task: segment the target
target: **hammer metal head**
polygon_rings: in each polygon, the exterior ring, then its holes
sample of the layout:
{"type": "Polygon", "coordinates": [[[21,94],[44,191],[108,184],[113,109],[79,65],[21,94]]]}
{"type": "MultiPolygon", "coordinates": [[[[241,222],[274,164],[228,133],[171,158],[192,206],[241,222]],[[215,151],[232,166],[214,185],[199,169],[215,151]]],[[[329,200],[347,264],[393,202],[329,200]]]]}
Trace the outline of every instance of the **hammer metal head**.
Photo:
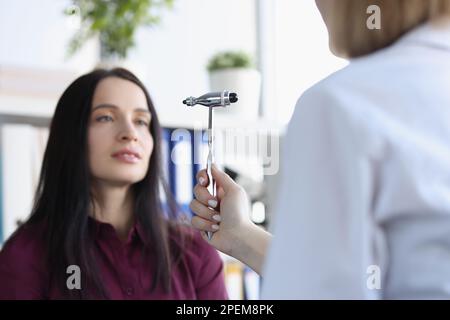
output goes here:
{"type": "Polygon", "coordinates": [[[214,92],[208,93],[197,98],[193,97],[189,97],[184,100],[183,99],[183,103],[189,106],[193,106],[197,104],[203,105],[209,107],[225,107],[229,105],[238,101],[238,98],[236,93],[225,90],[221,92],[214,92]]]}

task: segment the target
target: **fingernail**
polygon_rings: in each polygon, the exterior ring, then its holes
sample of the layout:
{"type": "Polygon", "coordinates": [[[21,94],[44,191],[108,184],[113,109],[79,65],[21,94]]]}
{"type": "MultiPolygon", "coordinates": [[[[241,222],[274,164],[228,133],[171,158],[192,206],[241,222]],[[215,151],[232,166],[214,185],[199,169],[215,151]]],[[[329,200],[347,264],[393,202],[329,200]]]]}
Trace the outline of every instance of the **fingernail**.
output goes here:
{"type": "Polygon", "coordinates": [[[203,186],[205,182],[205,178],[201,177],[199,179],[200,186],[201,184],[203,186]]]}
{"type": "Polygon", "coordinates": [[[218,230],[219,228],[220,227],[216,224],[215,224],[210,227],[214,230],[218,230]]]}
{"type": "Polygon", "coordinates": [[[217,201],[215,200],[208,200],[208,205],[213,208],[215,208],[217,205],[217,201]]]}
{"type": "Polygon", "coordinates": [[[221,219],[220,215],[215,215],[211,217],[213,218],[213,219],[219,222],[221,221],[221,219]]]}

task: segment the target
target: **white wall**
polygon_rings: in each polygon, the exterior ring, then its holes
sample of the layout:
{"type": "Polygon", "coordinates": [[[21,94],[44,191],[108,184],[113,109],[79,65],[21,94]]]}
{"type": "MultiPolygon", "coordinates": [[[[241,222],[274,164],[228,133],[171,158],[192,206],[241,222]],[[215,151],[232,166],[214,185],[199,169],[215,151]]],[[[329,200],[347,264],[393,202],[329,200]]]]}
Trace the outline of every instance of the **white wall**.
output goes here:
{"type": "Polygon", "coordinates": [[[255,4],[254,0],[175,0],[175,7],[172,11],[164,13],[161,25],[151,29],[141,29],[137,35],[138,48],[131,52],[130,59],[143,68],[148,88],[153,98],[161,119],[166,123],[177,122],[176,117],[182,120],[187,119],[207,121],[205,110],[196,108],[186,108],[181,102],[185,97],[193,95],[201,95],[209,90],[208,76],[206,68],[207,63],[211,56],[221,50],[240,49],[255,55],[256,47],[256,37],[255,4]]]}
{"type": "MultiPolygon", "coordinates": [[[[178,122],[187,123],[191,120],[206,119],[205,110],[188,109],[180,103],[186,96],[202,94],[209,90],[206,66],[210,57],[220,50],[241,49],[254,54],[256,49],[255,0],[176,0],[173,10],[163,10],[162,23],[156,27],[139,29],[136,36],[137,47],[129,51],[129,66],[139,75],[143,77],[153,98],[163,123],[174,125],[178,122]]],[[[70,4],[70,0],[0,0],[0,65],[37,68],[42,70],[53,69],[62,69],[73,70],[78,74],[83,73],[95,66],[98,58],[98,46],[94,38],[80,52],[70,59],[66,59],[66,47],[75,30],[70,25],[69,18],[63,15],[64,8],[70,4]]]]}
{"type": "Polygon", "coordinates": [[[307,88],[331,73],[345,66],[347,62],[332,55],[328,48],[328,37],[325,26],[313,0],[275,0],[275,29],[275,70],[275,82],[276,102],[272,109],[274,118],[283,124],[289,121],[298,98],[307,88]]]}
{"type": "MultiPolygon", "coordinates": [[[[267,23],[274,24],[273,41],[273,71],[270,81],[274,100],[267,108],[271,119],[284,124],[289,120],[296,100],[305,89],[330,73],[345,65],[345,61],[336,58],[329,52],[326,30],[313,0],[176,0],[174,10],[164,10],[161,24],[152,28],[139,28],[136,39],[137,47],[130,51],[129,59],[139,70],[152,95],[163,122],[176,124],[177,118],[185,122],[205,118],[204,110],[186,109],[180,101],[188,95],[200,95],[208,90],[208,76],[205,68],[209,58],[219,50],[240,48],[256,55],[257,37],[255,14],[257,2],[273,2],[267,7],[274,7],[273,16],[267,23]]],[[[66,69],[81,73],[87,71],[97,63],[98,48],[95,38],[71,59],[66,59],[66,46],[75,30],[62,13],[70,0],[0,0],[0,65],[62,70],[66,69]]]]}
{"type": "Polygon", "coordinates": [[[68,23],[69,19],[62,13],[65,7],[70,4],[70,0],[0,0],[0,65],[43,69],[72,70],[83,72],[92,67],[96,60],[97,46],[95,41],[90,41],[84,49],[71,59],[65,59],[66,47],[73,33],[73,27],[68,23]]]}

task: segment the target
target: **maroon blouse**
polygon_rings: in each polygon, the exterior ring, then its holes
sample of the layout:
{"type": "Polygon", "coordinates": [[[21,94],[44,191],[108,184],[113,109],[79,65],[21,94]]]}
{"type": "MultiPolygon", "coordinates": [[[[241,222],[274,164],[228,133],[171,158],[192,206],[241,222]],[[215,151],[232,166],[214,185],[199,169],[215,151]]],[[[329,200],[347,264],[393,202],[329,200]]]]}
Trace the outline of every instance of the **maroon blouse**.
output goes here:
{"type": "MultiPolygon", "coordinates": [[[[153,268],[149,263],[144,263],[141,258],[143,245],[142,238],[142,232],[139,225],[135,225],[130,232],[126,242],[121,241],[118,237],[113,226],[90,218],[90,224],[94,224],[95,239],[99,252],[97,262],[101,275],[102,282],[110,298],[115,299],[192,299],[207,300],[228,298],[224,282],[222,261],[216,250],[204,241],[198,232],[193,231],[193,239],[188,241],[183,260],[173,268],[171,279],[171,293],[166,293],[161,287],[151,292],[153,268]]],[[[42,235],[45,231],[41,224],[21,229],[8,240],[0,252],[0,299],[58,299],[62,298],[57,289],[49,283],[49,270],[45,258],[45,248],[42,235]]],[[[67,273],[69,277],[74,273],[67,273]]]]}

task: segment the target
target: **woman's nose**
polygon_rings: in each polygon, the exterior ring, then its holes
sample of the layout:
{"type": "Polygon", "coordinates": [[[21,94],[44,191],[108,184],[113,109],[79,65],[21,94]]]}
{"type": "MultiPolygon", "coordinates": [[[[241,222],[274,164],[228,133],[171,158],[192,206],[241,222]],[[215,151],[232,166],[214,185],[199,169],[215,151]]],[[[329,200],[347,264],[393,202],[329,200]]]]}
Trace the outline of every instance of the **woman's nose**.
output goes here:
{"type": "Polygon", "coordinates": [[[131,141],[136,141],[138,140],[138,136],[136,131],[131,124],[125,124],[123,129],[121,131],[119,136],[120,140],[131,141]]]}

